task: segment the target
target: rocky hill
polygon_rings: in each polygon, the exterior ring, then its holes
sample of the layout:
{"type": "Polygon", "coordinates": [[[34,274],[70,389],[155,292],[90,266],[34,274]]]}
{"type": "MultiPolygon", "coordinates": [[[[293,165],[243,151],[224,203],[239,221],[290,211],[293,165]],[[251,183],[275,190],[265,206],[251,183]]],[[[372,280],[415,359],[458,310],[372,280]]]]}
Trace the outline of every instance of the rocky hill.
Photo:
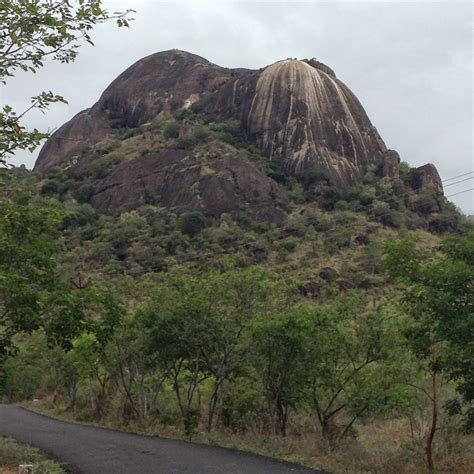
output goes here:
{"type": "MultiPolygon", "coordinates": [[[[243,215],[280,222],[288,210],[287,182],[295,179],[304,186],[323,185],[346,193],[361,182],[368,170],[373,170],[380,178],[387,177],[395,188],[400,185],[400,159],[397,153],[387,148],[356,97],[329,67],[315,60],[286,59],[259,70],[222,68],[196,55],[177,50],[169,50],[143,58],[122,73],[104,92],[97,103],[62,126],[47,142],[40,153],[35,168],[43,177],[59,169],[67,173],[70,187],[101,211],[107,213],[133,209],[145,204],[159,205],[177,213],[195,209],[215,218],[226,212],[238,218],[243,215]]],[[[443,192],[440,177],[432,164],[411,171],[404,183],[417,192],[428,190],[440,196],[443,192]]]]}

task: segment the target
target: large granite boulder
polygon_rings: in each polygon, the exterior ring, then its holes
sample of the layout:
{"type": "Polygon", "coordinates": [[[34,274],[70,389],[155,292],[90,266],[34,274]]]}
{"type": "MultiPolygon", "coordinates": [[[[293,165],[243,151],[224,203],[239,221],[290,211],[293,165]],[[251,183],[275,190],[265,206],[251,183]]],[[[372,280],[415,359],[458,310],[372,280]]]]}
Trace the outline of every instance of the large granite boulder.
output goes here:
{"type": "Polygon", "coordinates": [[[410,183],[413,189],[420,192],[430,191],[436,194],[441,195],[443,194],[443,188],[442,181],[435,166],[430,163],[424,165],[417,168],[412,168],[410,175],[410,183]]]}
{"type": "MultiPolygon", "coordinates": [[[[397,153],[387,149],[356,97],[329,67],[314,59],[306,60],[285,59],[259,70],[223,68],[193,54],[176,49],[149,55],[135,63],[114,80],[92,107],[78,114],[52,135],[39,154],[35,169],[42,174],[59,164],[67,168],[79,167],[94,155],[87,150],[110,136],[119,140],[123,129],[135,129],[153,120],[157,115],[185,108],[204,115],[210,121],[234,120],[240,123],[242,134],[255,143],[263,155],[279,164],[286,175],[309,180],[313,176],[322,177],[342,189],[357,183],[370,165],[374,165],[386,175],[397,182],[399,173],[399,158],[397,153]]],[[[162,153],[125,159],[96,188],[91,204],[105,212],[134,208],[146,202],[158,203],[178,212],[198,209],[213,215],[228,212],[237,215],[247,212],[257,218],[280,220],[287,205],[286,193],[273,181],[248,162],[223,158],[204,163],[192,153],[171,149],[162,153]],[[202,175],[203,167],[213,171],[202,175]]],[[[412,184],[416,189],[432,188],[436,193],[442,193],[441,181],[433,165],[426,165],[413,171],[412,184]]],[[[180,138],[186,138],[193,126],[183,120],[179,132],[180,138]]]]}
{"type": "Polygon", "coordinates": [[[248,162],[225,156],[215,156],[207,158],[205,162],[187,150],[170,149],[157,154],[151,153],[132,160],[125,160],[118,164],[106,178],[101,181],[92,198],[92,205],[104,213],[131,210],[145,204],[161,205],[178,214],[190,210],[200,211],[212,217],[218,217],[225,212],[238,219],[245,216],[279,223],[284,220],[289,203],[286,191],[248,162]]]}
{"type": "Polygon", "coordinates": [[[177,50],[170,50],[149,56],[138,61],[111,83],[94,106],[75,117],[52,136],[41,152],[35,167],[41,172],[70,158],[80,150],[103,139],[108,134],[114,134],[116,128],[135,127],[148,121],[163,111],[189,107],[216,120],[237,119],[241,121],[242,129],[269,159],[279,161],[288,175],[302,176],[313,171],[325,172],[336,185],[345,186],[356,182],[369,164],[382,164],[386,149],[385,145],[357,99],[327,66],[315,60],[303,61],[289,59],[278,62],[260,70],[230,69],[217,66],[196,55],[177,50]]]}

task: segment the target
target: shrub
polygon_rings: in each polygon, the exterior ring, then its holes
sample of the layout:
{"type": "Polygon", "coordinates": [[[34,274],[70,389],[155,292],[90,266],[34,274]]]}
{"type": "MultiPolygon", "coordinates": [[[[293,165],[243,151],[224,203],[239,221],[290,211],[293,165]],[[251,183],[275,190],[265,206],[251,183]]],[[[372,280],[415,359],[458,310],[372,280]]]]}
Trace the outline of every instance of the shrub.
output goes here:
{"type": "Polygon", "coordinates": [[[260,240],[259,241],[251,242],[248,247],[247,251],[247,255],[251,257],[255,263],[259,263],[265,261],[268,256],[270,252],[270,248],[269,244],[264,241],[260,240]]]}
{"type": "Polygon", "coordinates": [[[376,199],[375,190],[374,188],[366,185],[362,186],[358,186],[352,189],[349,195],[349,201],[358,201],[362,206],[370,205],[376,199]]]}
{"type": "Polygon", "coordinates": [[[96,150],[99,154],[104,155],[116,150],[121,147],[121,141],[117,138],[108,137],[94,146],[95,152],[96,150]]]}
{"type": "Polygon", "coordinates": [[[88,224],[92,225],[97,223],[97,214],[94,208],[93,208],[88,204],[83,204],[82,206],[76,207],[72,210],[64,215],[61,225],[61,229],[65,229],[84,226],[88,224]]]}
{"type": "Polygon", "coordinates": [[[313,208],[309,208],[305,210],[305,214],[307,219],[307,226],[313,226],[317,232],[323,232],[329,230],[332,226],[331,220],[318,209],[313,208]]]}
{"type": "Polygon", "coordinates": [[[336,211],[337,210],[341,210],[339,211],[347,210],[351,207],[350,206],[348,202],[344,200],[340,200],[336,202],[334,207],[336,211]]]}
{"type": "Polygon", "coordinates": [[[374,184],[379,180],[379,176],[377,174],[377,167],[374,165],[370,165],[367,169],[367,171],[364,176],[363,179],[363,183],[366,184],[374,184]]]}
{"type": "Polygon", "coordinates": [[[178,223],[180,229],[182,233],[188,235],[192,237],[200,233],[206,226],[206,218],[202,213],[195,211],[183,213],[180,217],[178,223]]]}
{"type": "Polygon", "coordinates": [[[443,213],[433,219],[429,223],[429,231],[436,233],[440,233],[451,232],[456,231],[460,223],[460,218],[458,215],[449,213],[443,213]]]}
{"type": "Polygon", "coordinates": [[[89,203],[91,200],[93,196],[95,190],[95,186],[93,184],[87,183],[86,183],[73,192],[73,197],[80,203],[89,203]]]}
{"type": "Polygon", "coordinates": [[[59,193],[59,186],[57,181],[53,180],[48,180],[41,188],[41,194],[46,195],[55,195],[59,193]]]}
{"type": "Polygon", "coordinates": [[[163,136],[168,139],[175,138],[177,138],[179,134],[180,126],[179,122],[175,119],[171,119],[164,123],[163,130],[163,136]]]}
{"type": "Polygon", "coordinates": [[[374,205],[372,209],[372,213],[378,221],[385,225],[397,228],[401,226],[404,223],[403,214],[398,211],[391,209],[387,203],[379,202],[374,205]]]}
{"type": "Polygon", "coordinates": [[[399,166],[399,172],[401,180],[405,183],[409,183],[411,179],[411,177],[410,173],[411,169],[408,163],[402,161],[399,166]]]}
{"type": "Polygon", "coordinates": [[[203,125],[197,125],[192,131],[192,137],[195,142],[199,142],[204,141],[209,137],[209,132],[210,134],[209,128],[203,125]]]}
{"type": "Polygon", "coordinates": [[[277,253],[276,258],[277,262],[280,263],[286,262],[290,253],[287,249],[283,248],[280,248],[277,253]]]}
{"type": "Polygon", "coordinates": [[[334,213],[334,218],[336,225],[345,225],[350,223],[354,223],[357,219],[357,215],[352,212],[348,211],[340,211],[334,213]]]}
{"type": "Polygon", "coordinates": [[[298,243],[298,240],[294,238],[288,238],[280,243],[279,246],[282,249],[284,249],[289,252],[293,252],[296,248],[298,243]]]}
{"type": "Polygon", "coordinates": [[[436,197],[433,193],[425,193],[418,195],[412,204],[412,207],[416,212],[427,215],[433,212],[439,211],[439,205],[438,201],[436,197]]]}
{"type": "Polygon", "coordinates": [[[324,237],[324,247],[327,252],[331,254],[342,248],[346,248],[350,247],[352,235],[352,230],[348,228],[338,227],[326,233],[324,237]]]}
{"type": "Polygon", "coordinates": [[[288,183],[290,190],[290,197],[293,202],[297,204],[301,204],[305,202],[305,195],[304,190],[302,185],[293,178],[288,179],[288,183]]]}
{"type": "Polygon", "coordinates": [[[324,186],[321,190],[320,195],[317,200],[322,209],[329,211],[334,210],[336,202],[341,201],[342,197],[341,193],[334,187],[324,186]]]}
{"type": "Polygon", "coordinates": [[[193,147],[196,143],[196,142],[192,136],[181,136],[177,138],[177,143],[176,141],[177,148],[182,149],[188,149],[193,147]]]}

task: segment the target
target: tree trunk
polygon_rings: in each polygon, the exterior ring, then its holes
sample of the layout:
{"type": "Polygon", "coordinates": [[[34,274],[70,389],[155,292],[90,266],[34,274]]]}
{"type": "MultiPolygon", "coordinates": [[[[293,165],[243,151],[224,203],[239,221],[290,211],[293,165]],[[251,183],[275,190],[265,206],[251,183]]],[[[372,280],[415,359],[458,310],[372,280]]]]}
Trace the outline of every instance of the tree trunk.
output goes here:
{"type": "Polygon", "coordinates": [[[277,401],[277,418],[278,426],[277,430],[278,432],[281,436],[286,437],[287,431],[287,426],[288,410],[286,406],[281,401],[277,401]]]}
{"type": "Polygon", "coordinates": [[[437,378],[435,372],[432,375],[432,417],[430,430],[427,438],[426,445],[425,449],[429,473],[434,473],[433,450],[433,442],[437,427],[438,410],[439,404],[438,395],[437,378]]]}
{"type": "Polygon", "coordinates": [[[208,407],[208,416],[207,429],[207,433],[211,433],[213,426],[213,421],[215,410],[217,405],[218,395],[219,386],[215,380],[213,387],[211,396],[209,400],[208,407]]]}

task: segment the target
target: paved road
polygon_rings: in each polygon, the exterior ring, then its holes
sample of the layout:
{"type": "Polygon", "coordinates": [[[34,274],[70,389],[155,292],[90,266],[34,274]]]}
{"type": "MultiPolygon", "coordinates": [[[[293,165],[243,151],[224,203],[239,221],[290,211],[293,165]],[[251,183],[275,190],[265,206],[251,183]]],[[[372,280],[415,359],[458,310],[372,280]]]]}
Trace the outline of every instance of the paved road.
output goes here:
{"type": "Polygon", "coordinates": [[[195,474],[294,474],[319,472],[304,467],[242,452],[221,448],[188,443],[182,441],[143,436],[65,422],[46,417],[12,405],[0,404],[0,435],[14,438],[20,442],[32,445],[51,455],[63,463],[72,473],[91,474],[139,474],[143,473],[176,474],[190,473],[195,474]]]}

